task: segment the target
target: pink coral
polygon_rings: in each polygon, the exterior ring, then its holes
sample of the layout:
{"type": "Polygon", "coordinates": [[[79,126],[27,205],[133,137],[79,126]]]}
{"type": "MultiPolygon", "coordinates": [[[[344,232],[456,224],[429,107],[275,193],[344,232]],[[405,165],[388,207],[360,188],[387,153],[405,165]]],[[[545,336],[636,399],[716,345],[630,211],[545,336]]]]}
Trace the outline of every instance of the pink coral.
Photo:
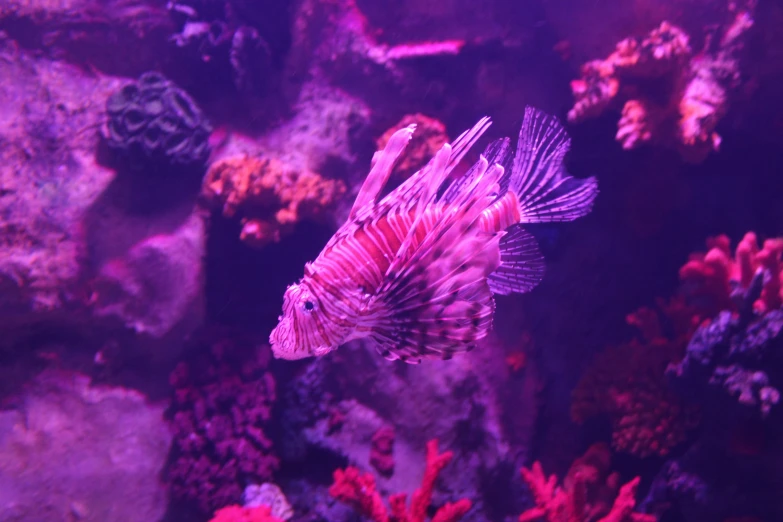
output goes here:
{"type": "MultiPolygon", "coordinates": [[[[390,514],[376,489],[375,480],[371,474],[363,474],[355,467],[349,467],[344,470],[336,470],[334,474],[334,482],[329,491],[334,498],[353,507],[358,513],[374,522],[387,522],[391,520],[398,522],[425,522],[427,510],[431,503],[435,482],[441,470],[449,463],[453,456],[452,452],[438,453],[438,442],[434,439],[427,442],[425,471],[421,487],[413,493],[410,506],[406,505],[406,493],[401,493],[389,496],[390,514]]],[[[470,510],[472,503],[467,499],[461,499],[453,503],[447,503],[439,508],[432,518],[432,522],[457,522],[470,510]]]]}
{"type": "Polygon", "coordinates": [[[748,232],[737,246],[733,257],[731,251],[729,238],[725,235],[709,238],[706,243],[708,251],[693,254],[679,272],[686,298],[705,315],[712,316],[722,310],[734,310],[735,306],[732,299],[733,288],[747,289],[758,270],[766,270],[768,274],[765,280],[761,296],[754,304],[754,309],[762,313],[768,310],[778,308],[783,304],[783,291],[781,291],[781,281],[783,277],[783,266],[780,261],[783,254],[783,238],[767,239],[759,249],[756,233],[748,232]]]}
{"type": "Polygon", "coordinates": [[[532,491],[535,506],[519,515],[519,522],[586,522],[594,520],[601,522],[656,522],[654,515],[634,513],[635,495],[639,482],[638,476],[618,489],[620,479],[616,473],[609,474],[610,456],[608,449],[603,444],[595,444],[581,457],[574,461],[563,484],[558,487],[556,476],[546,477],[540,462],[535,462],[531,468],[521,468],[521,475],[532,491]]]}
{"type": "Polygon", "coordinates": [[[296,223],[305,219],[323,219],[327,212],[346,191],[343,181],[326,179],[313,172],[297,170],[274,158],[232,157],[213,164],[207,173],[203,188],[204,197],[212,205],[221,207],[224,217],[241,216],[242,230],[239,237],[247,243],[259,248],[271,242],[276,242],[292,230],[296,223]]]}
{"type": "Polygon", "coordinates": [[[674,146],[686,160],[700,162],[713,150],[718,150],[721,138],[714,130],[727,111],[730,91],[739,84],[739,51],[743,48],[748,30],[753,24],[752,14],[756,1],[750,0],[743,5],[734,6],[734,19],[724,30],[722,38],[717,43],[708,38],[704,51],[696,55],[692,54],[688,36],[684,30],[665,21],[644,37],[629,37],[617,44],[614,52],[604,60],[593,60],[583,65],[581,78],[571,82],[575,103],[568,115],[569,122],[577,122],[596,116],[612,106],[623,104],[616,139],[627,149],[633,149],[643,143],[655,141],[674,146]],[[657,82],[657,93],[662,89],[670,94],[664,99],[655,99],[646,93],[645,84],[657,82]]]}

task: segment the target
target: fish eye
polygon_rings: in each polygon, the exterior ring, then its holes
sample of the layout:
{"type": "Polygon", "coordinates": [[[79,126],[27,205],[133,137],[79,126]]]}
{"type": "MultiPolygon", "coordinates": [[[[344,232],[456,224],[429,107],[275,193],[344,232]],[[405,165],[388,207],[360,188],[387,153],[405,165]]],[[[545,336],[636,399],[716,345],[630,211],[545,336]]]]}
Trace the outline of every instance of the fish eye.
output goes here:
{"type": "Polygon", "coordinates": [[[309,300],[308,300],[303,303],[303,307],[305,311],[309,312],[314,310],[315,306],[313,302],[309,300]]]}

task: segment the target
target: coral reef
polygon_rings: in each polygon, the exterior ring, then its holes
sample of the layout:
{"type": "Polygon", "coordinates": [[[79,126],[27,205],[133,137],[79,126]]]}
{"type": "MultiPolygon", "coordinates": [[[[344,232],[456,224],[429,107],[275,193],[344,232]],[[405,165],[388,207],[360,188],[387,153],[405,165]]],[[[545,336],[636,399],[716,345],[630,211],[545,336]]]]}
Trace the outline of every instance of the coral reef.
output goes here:
{"type": "Polygon", "coordinates": [[[54,522],[66,520],[147,522],[162,519],[167,506],[167,491],[158,478],[164,466],[171,438],[162,416],[164,406],[150,404],[146,397],[135,391],[115,386],[91,385],[88,376],[67,371],[47,370],[37,376],[23,388],[11,406],[6,400],[0,415],[0,519],[6,521],[23,521],[54,522]]]}
{"type": "Polygon", "coordinates": [[[584,374],[573,393],[571,412],[572,420],[581,424],[591,417],[606,414],[612,423],[612,445],[616,450],[642,457],[653,455],[665,455],[685,439],[688,432],[698,421],[697,411],[693,405],[687,403],[671,390],[664,374],[669,362],[681,360],[687,342],[698,323],[698,318],[677,299],[669,303],[659,302],[659,311],[643,308],[627,317],[626,321],[640,331],[640,338],[624,344],[607,348],[596,357],[584,374]],[[668,329],[672,332],[668,336],[664,332],[668,329]]]}
{"type": "Polygon", "coordinates": [[[204,513],[210,513],[219,508],[236,503],[240,500],[245,484],[266,480],[278,466],[278,460],[272,451],[272,444],[263,431],[270,418],[272,405],[275,400],[275,382],[267,367],[271,355],[268,347],[255,345],[251,340],[218,338],[214,340],[207,337],[203,340],[202,353],[190,354],[188,362],[181,362],[171,375],[171,384],[174,389],[174,398],[167,414],[172,424],[174,439],[167,477],[174,498],[187,505],[194,505],[204,513]]]}
{"type": "MultiPolygon", "coordinates": [[[[413,493],[410,506],[406,506],[406,494],[402,493],[389,496],[390,514],[375,488],[375,480],[371,474],[362,474],[357,468],[349,467],[344,470],[336,470],[334,474],[334,482],[329,491],[332,496],[341,502],[351,505],[358,513],[374,522],[387,522],[391,520],[413,522],[425,522],[427,511],[431,503],[434,486],[440,472],[451,460],[453,456],[452,452],[438,453],[438,442],[434,439],[427,443],[425,469],[421,487],[413,493]]],[[[432,522],[457,522],[471,508],[472,502],[467,499],[461,499],[453,503],[449,502],[440,507],[431,518],[432,522]]]]}
{"type": "Polygon", "coordinates": [[[674,504],[686,520],[718,522],[729,516],[776,520],[783,516],[783,506],[774,486],[783,480],[780,470],[783,447],[780,443],[783,427],[778,409],[783,376],[780,354],[783,347],[783,311],[779,308],[763,312],[753,310],[753,303],[760,298],[764,282],[771,275],[763,270],[754,276],[748,287],[737,300],[739,312],[723,311],[711,322],[702,326],[694,335],[681,362],[672,365],[667,372],[676,392],[700,400],[705,423],[699,437],[684,455],[666,463],[654,481],[645,502],[647,511],[661,513],[674,504]]]}
{"type": "Polygon", "coordinates": [[[609,473],[611,457],[608,448],[601,444],[593,444],[584,455],[574,461],[562,485],[558,487],[556,475],[546,477],[540,462],[536,461],[530,469],[522,467],[521,474],[531,490],[536,505],[520,515],[519,522],[585,522],[589,521],[606,522],[656,522],[656,516],[633,512],[636,502],[635,498],[640,479],[638,476],[620,487],[618,473],[609,473]]]}
{"type": "Polygon", "coordinates": [[[440,121],[421,114],[405,115],[399,122],[387,130],[376,142],[377,150],[382,150],[394,132],[411,124],[416,125],[416,131],[394,168],[393,175],[405,179],[423,167],[448,140],[445,127],[440,121]]]}
{"type": "Polygon", "coordinates": [[[284,522],[279,518],[273,516],[268,506],[247,507],[233,506],[233,505],[222,508],[215,512],[214,517],[208,522],[284,522]]]}
{"type": "Polygon", "coordinates": [[[310,171],[298,171],[274,158],[235,157],[222,160],[210,166],[204,184],[204,196],[212,205],[220,207],[225,218],[241,215],[242,228],[240,238],[252,246],[261,247],[271,242],[278,242],[283,235],[291,231],[296,223],[304,219],[321,219],[345,192],[345,186],[341,181],[325,179],[310,171]]]}
{"type": "Polygon", "coordinates": [[[623,103],[616,138],[626,150],[647,142],[656,142],[675,147],[687,161],[700,162],[712,151],[719,148],[720,138],[715,128],[727,112],[731,93],[740,85],[740,55],[748,39],[747,34],[753,24],[754,0],[735,5],[732,21],[726,25],[719,39],[708,38],[703,52],[693,55],[688,34],[678,26],[665,21],[643,38],[629,37],[618,43],[613,53],[604,60],[593,60],[582,66],[580,79],[572,81],[571,86],[576,101],[568,116],[569,121],[578,122],[594,117],[611,107],[623,103]],[[661,100],[660,91],[667,93],[661,100]]]}
{"type": "Polygon", "coordinates": [[[196,102],[184,91],[157,72],[146,72],[135,81],[124,86],[107,100],[106,107],[108,118],[105,134],[108,147],[117,157],[115,164],[120,168],[132,168],[143,172],[151,169],[157,175],[166,175],[169,171],[183,168],[201,173],[210,154],[208,139],[212,129],[196,102]]]}

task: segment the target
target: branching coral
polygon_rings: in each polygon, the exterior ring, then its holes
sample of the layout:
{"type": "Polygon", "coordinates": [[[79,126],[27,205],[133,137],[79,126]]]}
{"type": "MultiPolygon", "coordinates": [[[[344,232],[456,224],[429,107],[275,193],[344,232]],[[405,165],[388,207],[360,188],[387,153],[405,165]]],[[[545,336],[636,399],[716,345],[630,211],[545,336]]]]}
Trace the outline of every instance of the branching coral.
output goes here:
{"type": "Polygon", "coordinates": [[[574,421],[581,424],[591,417],[606,414],[612,423],[612,444],[615,449],[642,457],[654,454],[665,455],[675,446],[685,440],[687,433],[697,422],[696,410],[682,401],[670,388],[665,378],[665,371],[668,364],[681,358],[688,340],[698,325],[698,317],[678,299],[667,303],[660,301],[658,311],[644,307],[626,318],[627,322],[640,330],[640,339],[606,349],[599,354],[585,373],[573,392],[571,414],[574,421]],[[665,329],[670,331],[669,337],[664,334],[665,329]]]}
{"type": "MultiPolygon", "coordinates": [[[[427,509],[431,503],[435,482],[441,470],[449,463],[454,455],[449,451],[438,455],[438,441],[433,439],[427,443],[425,471],[421,487],[413,493],[410,506],[406,506],[406,493],[401,493],[389,496],[390,514],[376,489],[375,480],[371,474],[362,474],[357,468],[349,467],[344,470],[336,470],[334,474],[334,482],[329,491],[334,498],[353,507],[359,514],[375,522],[425,522],[427,509]]],[[[453,503],[447,503],[439,508],[430,522],[457,522],[470,510],[472,503],[467,499],[461,499],[453,503]]]]}
{"type": "Polygon", "coordinates": [[[296,223],[304,219],[322,219],[329,208],[345,193],[345,186],[341,181],[325,179],[313,172],[296,170],[274,158],[232,157],[218,162],[211,166],[207,174],[203,190],[206,199],[214,205],[220,205],[225,218],[241,215],[242,229],[240,239],[256,247],[279,241],[284,234],[290,232],[296,223]]]}
{"type": "Polygon", "coordinates": [[[416,124],[416,131],[395,167],[394,172],[405,179],[423,167],[448,140],[445,127],[440,121],[420,114],[405,115],[399,122],[384,133],[377,141],[378,150],[382,150],[394,132],[411,124],[416,124]]]}
{"type": "Polygon", "coordinates": [[[167,477],[175,500],[194,505],[206,514],[239,501],[244,487],[248,482],[261,482],[269,478],[278,465],[278,460],[272,451],[272,444],[263,431],[270,418],[272,405],[275,399],[275,381],[266,369],[271,355],[267,347],[256,348],[255,343],[221,339],[213,343],[204,343],[205,352],[189,355],[189,363],[180,363],[171,375],[170,381],[175,391],[169,414],[174,432],[174,442],[167,477]]]}
{"type": "Polygon", "coordinates": [[[591,522],[657,522],[653,515],[634,513],[636,491],[639,483],[639,476],[619,488],[619,476],[615,473],[609,474],[610,454],[605,445],[595,444],[581,457],[574,462],[569,470],[563,485],[558,486],[556,475],[546,477],[540,462],[535,462],[531,468],[521,468],[521,474],[531,491],[536,505],[520,515],[519,522],[591,522]]]}
{"type": "Polygon", "coordinates": [[[739,55],[744,46],[747,32],[752,26],[755,0],[748,0],[742,7],[734,7],[732,22],[725,27],[721,39],[708,38],[704,51],[695,56],[692,52],[688,35],[680,28],[665,21],[643,38],[630,37],[618,43],[614,52],[604,60],[595,60],[582,65],[581,78],[570,83],[576,103],[568,115],[569,121],[576,122],[596,116],[612,106],[623,104],[616,137],[625,149],[632,149],[642,143],[655,141],[675,146],[686,160],[699,162],[720,145],[720,136],[714,131],[727,110],[730,91],[739,85],[739,55]]]}
{"type": "Polygon", "coordinates": [[[783,275],[783,266],[780,259],[783,254],[783,238],[766,239],[760,249],[756,235],[749,231],[738,244],[733,257],[730,248],[730,239],[725,235],[709,238],[706,243],[708,251],[693,254],[688,261],[680,270],[680,278],[683,284],[683,291],[690,304],[698,308],[707,316],[713,316],[722,310],[736,310],[736,296],[747,290],[755,274],[760,270],[766,271],[761,296],[754,303],[753,308],[760,313],[780,307],[783,303],[783,291],[780,286],[783,275]]]}
{"type": "Polygon", "coordinates": [[[236,505],[232,505],[221,509],[216,512],[214,516],[209,522],[282,522],[284,521],[272,515],[269,506],[247,507],[241,507],[236,505]]]}

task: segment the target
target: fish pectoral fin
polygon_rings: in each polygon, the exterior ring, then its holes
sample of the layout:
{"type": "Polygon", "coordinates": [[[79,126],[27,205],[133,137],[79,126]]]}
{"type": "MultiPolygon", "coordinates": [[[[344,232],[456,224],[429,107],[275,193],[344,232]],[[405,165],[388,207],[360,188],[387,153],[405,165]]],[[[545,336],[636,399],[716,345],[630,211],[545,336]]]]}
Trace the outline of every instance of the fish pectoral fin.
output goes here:
{"type": "Polygon", "coordinates": [[[540,252],[536,239],[520,225],[514,225],[507,232],[500,242],[501,265],[488,277],[489,286],[494,294],[507,295],[513,293],[524,293],[533,289],[543,278],[545,267],[543,256],[540,252]]]}
{"type": "Polygon", "coordinates": [[[501,263],[499,244],[502,234],[483,231],[479,218],[485,206],[486,192],[502,173],[502,167],[493,172],[486,171],[475,181],[475,190],[467,192],[460,203],[444,210],[424,237],[403,247],[385,275],[385,281],[369,306],[369,319],[370,335],[381,355],[387,358],[415,362],[425,358],[450,359],[454,354],[472,349],[491,329],[494,310],[494,302],[487,278],[501,263]]]}

